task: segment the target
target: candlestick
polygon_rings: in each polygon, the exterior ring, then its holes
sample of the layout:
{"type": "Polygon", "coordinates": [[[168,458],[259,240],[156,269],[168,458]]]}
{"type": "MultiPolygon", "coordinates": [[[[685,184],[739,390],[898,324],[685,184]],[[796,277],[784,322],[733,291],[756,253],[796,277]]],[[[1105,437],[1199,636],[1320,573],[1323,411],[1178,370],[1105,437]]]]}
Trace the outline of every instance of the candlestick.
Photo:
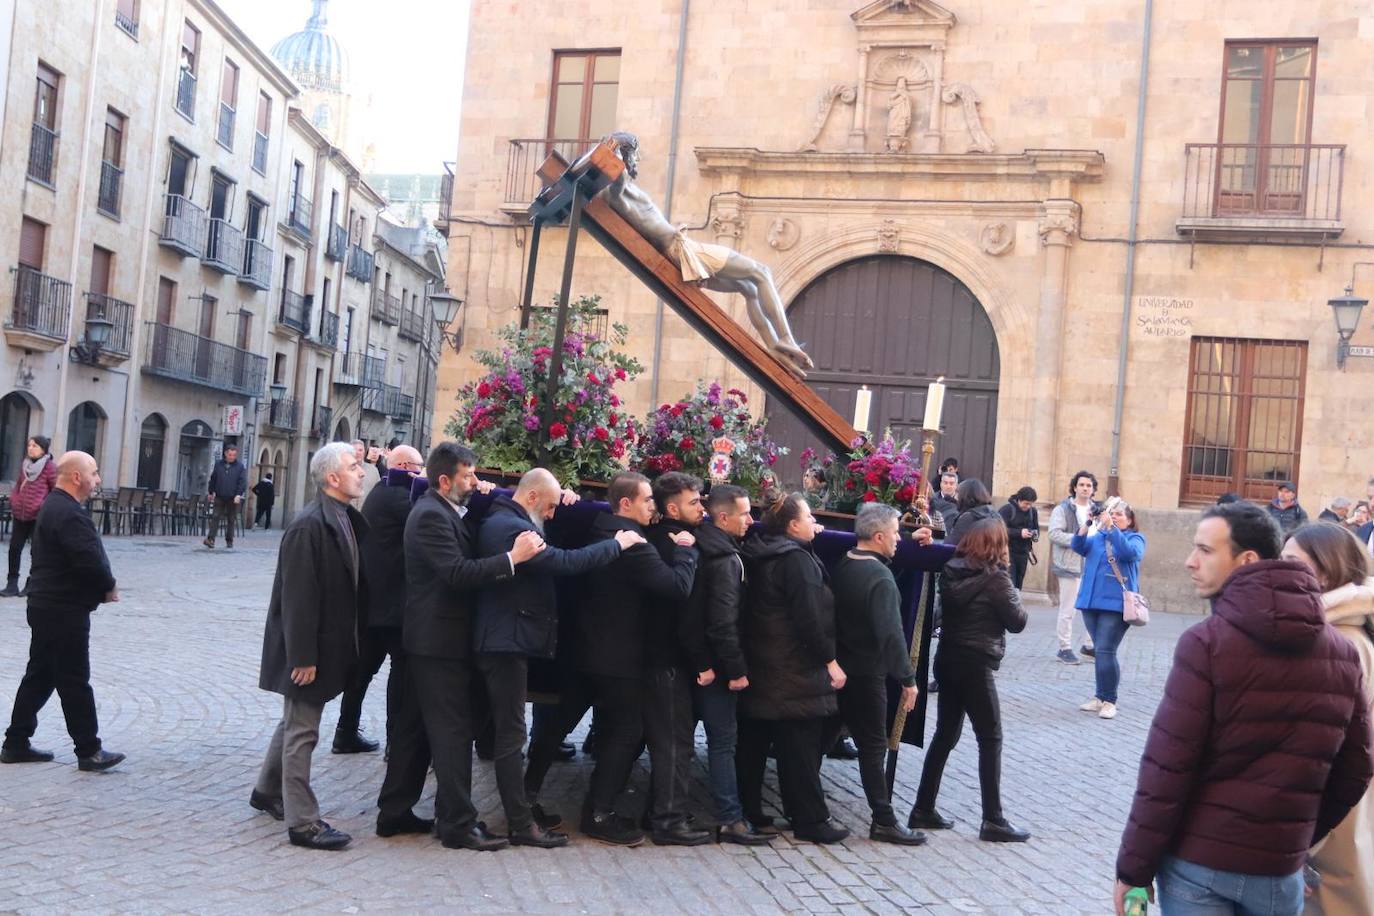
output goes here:
{"type": "Polygon", "coordinates": [[[945,391],[946,387],[942,376],[929,386],[925,406],[925,411],[922,428],[927,431],[939,431],[942,416],[945,391]]]}
{"type": "Polygon", "coordinates": [[[856,431],[863,433],[869,432],[872,391],[866,386],[861,386],[856,395],[853,423],[852,424],[856,431]]]}

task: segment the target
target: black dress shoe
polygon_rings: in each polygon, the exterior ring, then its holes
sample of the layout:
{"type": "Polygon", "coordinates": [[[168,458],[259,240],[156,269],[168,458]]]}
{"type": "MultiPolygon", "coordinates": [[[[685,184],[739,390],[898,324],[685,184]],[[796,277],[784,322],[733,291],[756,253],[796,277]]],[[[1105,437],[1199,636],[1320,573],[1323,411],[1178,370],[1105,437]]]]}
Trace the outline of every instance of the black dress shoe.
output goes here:
{"type": "Polygon", "coordinates": [[[526,846],[538,848],[557,848],[569,845],[569,837],[565,834],[544,829],[537,823],[531,823],[525,830],[510,832],[509,841],[512,846],[526,846]]]}
{"type": "Polygon", "coordinates": [[[414,834],[425,835],[431,832],[435,824],[435,820],[418,817],[411,811],[406,811],[402,816],[395,818],[384,818],[379,814],[376,824],[376,834],[381,837],[389,837],[405,834],[414,834]]]}
{"type": "Polygon", "coordinates": [[[301,828],[288,829],[290,844],[311,849],[333,851],[344,849],[351,841],[351,836],[333,828],[322,820],[301,828]]]}
{"type": "Polygon", "coordinates": [[[101,749],[92,755],[78,758],[78,769],[87,772],[98,772],[107,770],[115,766],[124,760],[126,755],[122,753],[112,752],[101,749]]]}
{"type": "Polygon", "coordinates": [[[563,825],[563,819],[559,813],[545,810],[539,803],[532,803],[530,807],[532,816],[535,823],[546,831],[554,830],[563,825]]]}
{"type": "Polygon", "coordinates": [[[795,826],[793,832],[794,838],[824,844],[831,844],[840,842],[849,837],[851,831],[829,819],[821,823],[805,826],[795,826]]]}
{"type": "Polygon", "coordinates": [[[924,811],[913,809],[908,820],[908,827],[912,829],[945,830],[954,828],[955,820],[942,816],[937,810],[924,811]]]}
{"type": "Polygon", "coordinates": [[[654,829],[649,836],[655,845],[674,846],[696,846],[709,844],[712,840],[711,832],[693,827],[686,819],[682,819],[665,828],[654,829]]]}
{"type": "Polygon", "coordinates": [[[599,813],[588,813],[583,819],[581,832],[590,838],[609,845],[632,847],[644,843],[644,834],[634,824],[612,812],[599,813]]]}
{"type": "Polygon", "coordinates": [[[567,740],[559,744],[554,754],[554,759],[560,761],[566,761],[571,760],[576,756],[577,750],[575,745],[567,740]]]}
{"type": "Polygon", "coordinates": [[[927,839],[926,835],[919,830],[913,831],[896,824],[890,825],[871,824],[869,836],[870,840],[908,846],[916,846],[923,845],[927,839]]]}
{"type": "Polygon", "coordinates": [[[265,795],[254,788],[250,795],[250,807],[267,814],[276,820],[280,821],[284,820],[284,808],[282,798],[265,795]]]}
{"type": "Polygon", "coordinates": [[[859,757],[859,753],[857,748],[849,737],[841,737],[835,743],[827,755],[830,759],[857,760],[859,757]]]}
{"type": "Polygon", "coordinates": [[[0,763],[9,764],[26,763],[49,762],[54,759],[54,753],[37,749],[27,743],[23,747],[17,747],[5,746],[0,749],[0,763]]]}
{"type": "Polygon", "coordinates": [[[332,754],[348,754],[374,752],[380,748],[379,742],[366,738],[359,729],[355,731],[336,731],[332,746],[332,754]]]}
{"type": "Polygon", "coordinates": [[[763,833],[755,829],[744,819],[731,824],[723,825],[719,828],[718,842],[723,843],[757,846],[767,844],[779,835],[777,832],[769,833],[763,833]]]}
{"type": "Polygon", "coordinates": [[[782,835],[783,825],[777,819],[763,815],[756,817],[746,817],[746,820],[755,833],[772,838],[782,835]]]}
{"type": "Polygon", "coordinates": [[[1026,842],[1031,836],[1030,832],[1016,827],[1004,819],[997,821],[983,820],[979,835],[980,840],[988,842],[1013,843],[1026,842]]]}
{"type": "Polygon", "coordinates": [[[445,835],[441,837],[441,842],[444,847],[454,849],[466,849],[476,851],[493,851],[503,849],[510,845],[508,839],[490,833],[482,822],[465,831],[457,834],[445,835]]]}

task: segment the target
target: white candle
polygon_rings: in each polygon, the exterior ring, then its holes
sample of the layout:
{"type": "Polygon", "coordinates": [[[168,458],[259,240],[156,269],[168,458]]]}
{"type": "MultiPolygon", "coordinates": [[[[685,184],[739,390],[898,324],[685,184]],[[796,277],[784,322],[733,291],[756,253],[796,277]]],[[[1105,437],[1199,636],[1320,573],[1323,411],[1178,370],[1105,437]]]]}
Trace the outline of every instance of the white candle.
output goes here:
{"type": "Polygon", "coordinates": [[[925,411],[922,428],[927,431],[936,431],[940,429],[945,391],[945,387],[942,376],[929,386],[925,406],[925,411]]]}
{"type": "Polygon", "coordinates": [[[852,425],[857,432],[868,432],[871,408],[872,391],[866,386],[862,386],[856,393],[856,398],[853,421],[852,425]]]}

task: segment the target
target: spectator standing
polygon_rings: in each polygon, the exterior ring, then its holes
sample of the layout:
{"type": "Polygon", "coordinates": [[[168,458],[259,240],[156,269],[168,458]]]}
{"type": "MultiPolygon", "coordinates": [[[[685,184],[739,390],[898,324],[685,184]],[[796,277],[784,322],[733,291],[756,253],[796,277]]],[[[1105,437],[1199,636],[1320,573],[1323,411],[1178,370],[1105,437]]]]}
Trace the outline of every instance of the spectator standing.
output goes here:
{"type": "Polygon", "coordinates": [[[991,496],[983,483],[975,478],[970,478],[959,483],[957,490],[957,503],[958,513],[952,525],[948,526],[944,542],[951,546],[957,546],[963,535],[980,521],[990,518],[997,519],[1001,517],[991,504],[991,496]]]}
{"type": "Polygon", "coordinates": [[[208,484],[208,498],[212,508],[208,534],[202,543],[213,550],[220,525],[224,526],[226,547],[233,548],[237,516],[247,489],[247,468],[238,461],[238,447],[231,444],[225,444],[222,458],[215,462],[208,484]]]}
{"type": "MultiPolygon", "coordinates": [[[[1071,546],[1074,534],[1089,524],[1095,510],[1100,510],[1100,505],[1093,500],[1097,487],[1097,480],[1093,474],[1085,470],[1075,474],[1070,483],[1069,496],[1055,507],[1050,518],[1048,533],[1051,544],[1051,573],[1056,577],[1059,589],[1059,602],[1056,627],[1059,648],[1056,658],[1067,664],[1076,665],[1081,662],[1073,650],[1073,628],[1078,612],[1075,604],[1083,571],[1084,558],[1074,551],[1071,546]]],[[[1093,655],[1092,633],[1086,631],[1082,648],[1083,655],[1093,655]]]]}
{"type": "Polygon", "coordinates": [[[1129,625],[1125,622],[1123,588],[1134,592],[1139,590],[1139,565],[1145,554],[1146,540],[1138,531],[1134,511],[1123,499],[1112,498],[1091,525],[1081,526],[1071,541],[1071,548],[1085,559],[1076,602],[1094,644],[1095,696],[1079,708],[1084,711],[1097,713],[1100,718],[1111,719],[1116,716],[1120,673],[1117,651],[1129,625]]]}
{"type": "Polygon", "coordinates": [[[119,601],[117,586],[98,532],[82,505],[102,482],[96,460],[85,452],[67,451],[57,463],[55,488],[38,511],[32,531],[33,553],[27,598],[27,621],[31,632],[28,664],[15,696],[11,720],[0,751],[0,763],[50,762],[55,755],[31,746],[40,711],[55,690],[58,694],[81,771],[105,771],[125,759],[125,755],[104,750],[98,734],[98,719],[90,678],[89,646],[90,616],[100,604],[119,601]]]}
{"type": "Polygon", "coordinates": [[[1363,500],[1354,504],[1344,523],[1346,528],[1358,536],[1359,531],[1370,521],[1370,508],[1368,503],[1363,500]]]}
{"type": "Polygon", "coordinates": [[[930,511],[932,515],[939,514],[943,523],[943,530],[948,531],[952,528],[958,514],[957,491],[960,482],[957,471],[946,471],[941,474],[939,480],[939,492],[932,497],[930,511]]]}
{"type": "MultiPolygon", "coordinates": [[[[1370,580],[1370,556],[1356,538],[1343,528],[1329,523],[1302,527],[1289,537],[1280,556],[1309,566],[1323,592],[1322,603],[1326,621],[1355,648],[1359,657],[1364,686],[1363,700],[1374,717],[1374,580],[1370,580]]],[[[1359,803],[1311,853],[1311,863],[1322,878],[1304,912],[1312,914],[1374,913],[1374,791],[1367,791],[1359,803]]]]}
{"type": "Polygon", "coordinates": [[[10,502],[13,524],[8,555],[8,578],[6,587],[0,593],[0,597],[25,596],[28,590],[19,590],[18,582],[23,548],[33,533],[39,509],[47,496],[56,486],[56,464],[49,451],[50,441],[47,437],[35,436],[27,440],[25,456],[19,476],[11,492],[10,502]]]}
{"type": "Polygon", "coordinates": [[[1268,511],[1278,524],[1282,534],[1285,538],[1300,526],[1308,523],[1309,519],[1306,512],[1297,501],[1296,487],[1292,481],[1280,481],[1277,486],[1277,496],[1270,502],[1268,511]]]}
{"type": "Polygon", "coordinates": [[[255,518],[252,527],[256,528],[260,522],[264,530],[269,530],[271,525],[272,511],[275,500],[275,489],[272,471],[267,471],[259,481],[252,489],[256,502],[255,518]]]}
{"type": "Polygon", "coordinates": [[[1000,508],[999,513],[1008,530],[1010,569],[1013,582],[1017,589],[1022,589],[1026,571],[1033,553],[1033,546],[1039,539],[1039,527],[1038,512],[1034,504],[1039,496],[1032,487],[1023,486],[1000,508]]]}
{"type": "Polygon", "coordinates": [[[356,457],[363,472],[363,486],[362,495],[352,503],[355,509],[361,510],[366,498],[381,479],[381,473],[378,467],[379,452],[375,447],[370,449],[362,439],[351,442],[356,457]]]}
{"type": "Polygon", "coordinates": [[[1258,913],[1295,916],[1303,909],[1303,867],[1312,844],[1321,842],[1364,796],[1372,774],[1370,713],[1356,648],[1324,620],[1318,582],[1303,564],[1281,559],[1278,525],[1261,508],[1244,502],[1205,509],[1186,564],[1197,594],[1211,601],[1212,614],[1183,633],[1141,759],[1137,788],[1116,863],[1115,907],[1122,915],[1126,891],[1156,881],[1163,914],[1258,913]]]}
{"type": "Polygon", "coordinates": [[[1319,513],[1318,520],[1331,522],[1339,524],[1344,524],[1351,511],[1352,501],[1348,498],[1338,496],[1331,500],[1330,504],[1319,513]]]}

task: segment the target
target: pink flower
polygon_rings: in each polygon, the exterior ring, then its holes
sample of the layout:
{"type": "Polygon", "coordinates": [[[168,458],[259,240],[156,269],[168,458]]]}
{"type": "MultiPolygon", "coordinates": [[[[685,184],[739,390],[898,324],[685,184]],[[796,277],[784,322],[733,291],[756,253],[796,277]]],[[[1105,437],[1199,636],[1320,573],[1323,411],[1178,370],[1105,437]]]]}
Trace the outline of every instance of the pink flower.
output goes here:
{"type": "Polygon", "coordinates": [[[628,377],[626,371],[622,368],[617,367],[615,371],[615,378],[618,380],[624,380],[628,377]]]}

